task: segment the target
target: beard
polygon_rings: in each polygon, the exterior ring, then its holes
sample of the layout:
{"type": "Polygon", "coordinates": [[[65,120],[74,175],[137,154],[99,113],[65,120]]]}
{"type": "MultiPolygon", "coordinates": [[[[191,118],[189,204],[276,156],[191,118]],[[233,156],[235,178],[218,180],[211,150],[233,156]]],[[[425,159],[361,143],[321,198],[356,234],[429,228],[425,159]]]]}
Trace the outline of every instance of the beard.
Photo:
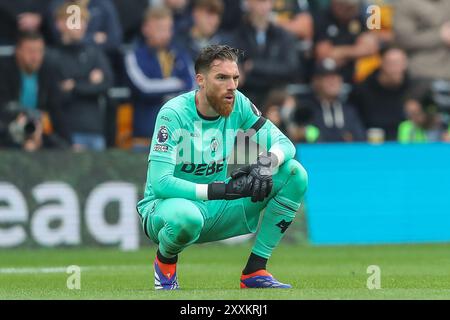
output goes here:
{"type": "Polygon", "coordinates": [[[208,102],[212,107],[220,116],[227,117],[230,115],[233,110],[235,98],[234,97],[234,92],[233,95],[233,99],[231,103],[228,102],[224,100],[226,95],[220,96],[213,94],[206,93],[206,98],[208,102]]]}

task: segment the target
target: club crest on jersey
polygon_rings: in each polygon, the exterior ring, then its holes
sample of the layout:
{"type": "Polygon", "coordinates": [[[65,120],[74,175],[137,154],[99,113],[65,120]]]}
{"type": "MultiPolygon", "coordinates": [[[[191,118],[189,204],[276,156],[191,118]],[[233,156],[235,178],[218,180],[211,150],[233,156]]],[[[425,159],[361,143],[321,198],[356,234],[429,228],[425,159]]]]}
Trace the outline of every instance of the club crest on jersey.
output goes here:
{"type": "Polygon", "coordinates": [[[166,126],[161,126],[159,130],[157,135],[157,139],[158,143],[165,143],[168,139],[169,135],[168,130],[166,126]]]}
{"type": "Polygon", "coordinates": [[[219,144],[216,138],[213,138],[211,141],[210,147],[211,151],[211,153],[215,154],[218,149],[219,145],[219,144]]]}

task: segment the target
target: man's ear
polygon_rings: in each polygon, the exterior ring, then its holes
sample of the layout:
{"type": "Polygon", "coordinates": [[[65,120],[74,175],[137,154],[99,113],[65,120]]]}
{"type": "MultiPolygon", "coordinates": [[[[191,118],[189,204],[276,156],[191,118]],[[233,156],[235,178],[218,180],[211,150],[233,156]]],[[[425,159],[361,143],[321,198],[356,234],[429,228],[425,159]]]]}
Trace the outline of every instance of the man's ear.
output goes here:
{"type": "Polygon", "coordinates": [[[196,81],[198,85],[199,88],[203,88],[204,87],[205,79],[205,75],[199,73],[199,74],[196,75],[196,81]]]}

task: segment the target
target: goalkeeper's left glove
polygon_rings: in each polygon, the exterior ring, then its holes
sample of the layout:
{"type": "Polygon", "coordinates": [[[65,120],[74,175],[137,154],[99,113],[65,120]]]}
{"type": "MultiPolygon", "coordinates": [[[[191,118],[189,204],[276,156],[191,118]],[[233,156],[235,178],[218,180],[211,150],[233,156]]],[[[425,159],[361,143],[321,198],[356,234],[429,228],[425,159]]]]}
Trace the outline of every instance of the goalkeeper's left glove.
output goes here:
{"type": "Polygon", "coordinates": [[[231,173],[231,177],[235,179],[245,175],[249,176],[248,177],[248,182],[252,184],[251,194],[252,202],[264,201],[265,198],[268,197],[271,192],[273,186],[272,173],[272,168],[277,165],[275,162],[277,161],[275,156],[269,152],[266,156],[262,154],[257,158],[256,164],[248,165],[241,168],[235,170],[231,173]]]}
{"type": "Polygon", "coordinates": [[[247,176],[242,175],[235,178],[230,179],[227,183],[223,182],[213,182],[208,185],[208,200],[233,200],[251,196],[252,192],[251,187],[252,185],[247,176]]]}

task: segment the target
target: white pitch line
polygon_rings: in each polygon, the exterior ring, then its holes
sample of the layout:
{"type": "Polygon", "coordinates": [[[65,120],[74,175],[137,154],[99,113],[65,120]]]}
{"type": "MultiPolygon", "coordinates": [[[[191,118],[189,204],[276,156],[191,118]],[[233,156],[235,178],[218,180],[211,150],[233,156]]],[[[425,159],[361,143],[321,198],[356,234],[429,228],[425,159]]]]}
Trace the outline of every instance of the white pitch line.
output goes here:
{"type": "MultiPolygon", "coordinates": [[[[0,268],[0,274],[37,274],[60,273],[66,273],[68,267],[33,267],[11,268],[0,268]]],[[[139,266],[135,265],[116,265],[118,266],[110,265],[100,265],[98,266],[81,266],[81,271],[105,271],[121,269],[125,269],[127,270],[139,268],[151,268],[151,265],[147,266],[143,265],[139,266]]]]}
{"type": "Polygon", "coordinates": [[[0,274],[24,274],[43,273],[61,273],[66,272],[67,268],[59,267],[48,267],[46,268],[0,268],[0,274]]]}

